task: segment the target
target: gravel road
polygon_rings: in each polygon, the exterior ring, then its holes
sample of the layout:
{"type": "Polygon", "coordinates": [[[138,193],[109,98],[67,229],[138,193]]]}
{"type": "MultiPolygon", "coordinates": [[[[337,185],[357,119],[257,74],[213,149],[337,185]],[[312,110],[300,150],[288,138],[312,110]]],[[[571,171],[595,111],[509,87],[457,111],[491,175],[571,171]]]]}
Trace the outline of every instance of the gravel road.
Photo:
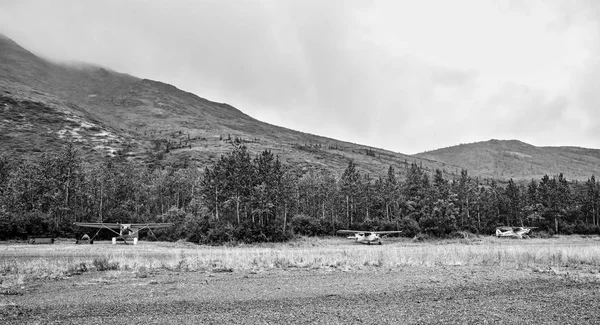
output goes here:
{"type": "Polygon", "coordinates": [[[407,267],[390,271],[376,269],[346,272],[340,271],[308,270],[279,271],[260,273],[178,273],[165,271],[143,275],[126,272],[93,272],[57,281],[44,281],[25,284],[17,294],[0,295],[0,323],[15,324],[170,324],[196,323],[219,324],[359,324],[482,324],[491,323],[514,324],[600,324],[600,283],[597,276],[583,277],[529,270],[511,270],[488,267],[407,267]]]}

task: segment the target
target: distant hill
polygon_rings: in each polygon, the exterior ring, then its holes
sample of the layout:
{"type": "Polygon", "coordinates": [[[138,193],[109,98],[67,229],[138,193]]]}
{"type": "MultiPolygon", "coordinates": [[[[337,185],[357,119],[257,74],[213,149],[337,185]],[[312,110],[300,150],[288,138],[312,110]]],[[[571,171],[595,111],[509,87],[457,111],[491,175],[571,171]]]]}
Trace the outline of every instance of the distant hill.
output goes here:
{"type": "Polygon", "coordinates": [[[105,156],[120,156],[143,163],[171,164],[194,163],[200,166],[215,161],[224,153],[231,151],[235,145],[243,144],[256,154],[266,149],[270,150],[283,161],[305,171],[310,169],[329,170],[341,173],[351,159],[364,171],[373,174],[384,174],[389,166],[393,165],[400,172],[414,161],[430,172],[442,165],[425,159],[305,133],[280,127],[259,121],[227,104],[210,101],[165,83],[139,78],[94,65],[54,63],[41,58],[23,48],[7,37],[0,35],[0,150],[11,157],[27,157],[54,150],[69,140],[74,141],[89,163],[95,163],[105,156]]]}
{"type": "Polygon", "coordinates": [[[444,164],[461,166],[468,170],[469,174],[506,180],[512,178],[517,180],[540,179],[545,173],[550,176],[562,173],[570,180],[586,180],[593,175],[600,176],[600,150],[575,147],[538,147],[516,140],[494,140],[464,144],[417,154],[415,157],[433,160],[444,164]]]}

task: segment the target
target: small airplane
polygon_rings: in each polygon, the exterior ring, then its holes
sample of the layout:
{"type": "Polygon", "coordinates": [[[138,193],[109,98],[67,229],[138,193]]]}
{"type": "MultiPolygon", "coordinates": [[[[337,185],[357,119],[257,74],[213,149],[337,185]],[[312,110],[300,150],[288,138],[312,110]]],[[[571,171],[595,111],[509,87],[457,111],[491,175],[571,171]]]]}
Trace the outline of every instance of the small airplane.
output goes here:
{"type": "Polygon", "coordinates": [[[115,244],[117,239],[122,239],[126,245],[127,243],[126,239],[130,238],[134,238],[134,244],[136,244],[139,233],[140,230],[149,229],[152,233],[151,229],[160,228],[165,228],[173,226],[173,223],[133,223],[129,224],[115,223],[88,223],[76,222],[75,225],[77,226],[91,228],[100,228],[96,234],[90,239],[90,243],[93,243],[93,240],[102,229],[107,229],[118,235],[118,237],[113,237],[113,244],[115,244]]]}
{"type": "Polygon", "coordinates": [[[532,231],[531,230],[536,228],[538,227],[514,227],[503,226],[496,228],[496,236],[499,237],[521,238],[529,238],[528,234],[532,231]]]}
{"type": "Polygon", "coordinates": [[[346,238],[350,239],[354,239],[356,243],[357,242],[369,245],[376,243],[382,246],[382,243],[380,235],[399,233],[403,231],[370,231],[344,230],[338,230],[337,233],[344,234],[351,234],[353,235],[346,238]]]}

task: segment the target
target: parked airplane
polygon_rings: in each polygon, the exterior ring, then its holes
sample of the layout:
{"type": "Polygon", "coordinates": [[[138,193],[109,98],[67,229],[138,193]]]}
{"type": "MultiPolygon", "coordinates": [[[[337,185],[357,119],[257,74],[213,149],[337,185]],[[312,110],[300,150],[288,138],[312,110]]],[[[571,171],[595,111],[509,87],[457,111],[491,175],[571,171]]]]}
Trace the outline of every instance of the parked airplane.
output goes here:
{"type": "Polygon", "coordinates": [[[122,239],[127,245],[126,238],[133,238],[136,245],[139,231],[146,229],[150,229],[149,230],[157,228],[164,228],[173,226],[173,223],[134,223],[130,224],[112,223],[77,223],[77,222],[73,224],[81,227],[96,228],[100,228],[96,234],[90,240],[91,243],[101,229],[107,229],[118,235],[118,237],[113,237],[113,244],[115,244],[117,239],[122,239]]]}
{"type": "Polygon", "coordinates": [[[497,228],[496,229],[496,236],[499,237],[503,237],[520,238],[518,239],[525,238],[529,238],[528,234],[532,231],[531,230],[536,228],[538,227],[514,227],[502,226],[497,228]]]}
{"type": "Polygon", "coordinates": [[[344,234],[351,234],[353,235],[346,238],[350,239],[354,239],[355,242],[362,243],[370,245],[370,244],[375,243],[381,245],[382,243],[380,235],[399,233],[402,231],[370,231],[372,232],[367,231],[347,230],[338,230],[337,233],[344,234]]]}

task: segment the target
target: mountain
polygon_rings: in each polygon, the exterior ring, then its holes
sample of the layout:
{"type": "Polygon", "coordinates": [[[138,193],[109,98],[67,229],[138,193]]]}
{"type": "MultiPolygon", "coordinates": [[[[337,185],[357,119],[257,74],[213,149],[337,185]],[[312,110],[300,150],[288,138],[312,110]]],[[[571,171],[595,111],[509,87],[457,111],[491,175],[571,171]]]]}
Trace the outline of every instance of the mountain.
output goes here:
{"type": "Polygon", "coordinates": [[[214,162],[222,155],[243,142],[254,155],[269,149],[283,161],[301,170],[332,170],[340,175],[351,159],[364,172],[382,176],[392,164],[401,174],[413,161],[431,173],[438,167],[451,177],[465,167],[471,176],[524,180],[562,173],[569,179],[586,179],[593,174],[600,175],[600,150],[571,147],[537,147],[515,140],[506,141],[496,140],[460,145],[409,156],[403,154],[305,133],[261,122],[227,104],[210,101],[162,82],[139,78],[90,64],[51,62],[28,51],[7,37],[0,34],[0,151],[10,157],[29,157],[55,150],[71,140],[78,148],[87,163],[93,164],[108,156],[122,156],[126,159],[148,164],[168,165],[186,163],[201,166],[214,162]]]}
{"type": "Polygon", "coordinates": [[[563,173],[568,179],[577,180],[586,180],[593,175],[600,176],[600,150],[575,147],[538,147],[516,140],[497,140],[493,139],[488,141],[466,144],[416,154],[415,157],[433,160],[444,164],[461,166],[468,170],[469,174],[484,177],[489,177],[507,180],[511,178],[518,180],[539,179],[546,174],[551,176],[563,173]]]}
{"type": "Polygon", "coordinates": [[[266,149],[270,150],[283,161],[305,171],[309,169],[343,171],[351,159],[361,169],[372,174],[384,174],[391,164],[400,171],[414,161],[430,171],[442,167],[439,163],[425,159],[287,129],[259,121],[227,104],[210,101],[162,82],[139,78],[94,65],[57,63],[42,58],[26,50],[7,37],[0,35],[0,150],[9,157],[28,157],[55,150],[68,141],[74,142],[88,163],[96,163],[106,156],[120,156],[143,163],[160,165],[194,163],[200,166],[216,161],[223,153],[229,152],[241,142],[253,153],[257,154],[266,149]]]}

